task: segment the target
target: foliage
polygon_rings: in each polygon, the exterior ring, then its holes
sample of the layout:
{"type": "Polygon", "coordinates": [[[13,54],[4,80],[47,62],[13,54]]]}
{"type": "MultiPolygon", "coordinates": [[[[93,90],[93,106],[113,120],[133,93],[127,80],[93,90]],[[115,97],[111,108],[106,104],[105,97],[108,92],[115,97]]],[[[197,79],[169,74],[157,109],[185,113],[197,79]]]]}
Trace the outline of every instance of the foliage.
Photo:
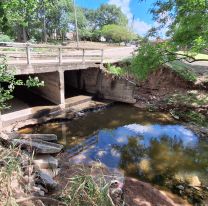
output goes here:
{"type": "Polygon", "coordinates": [[[196,91],[192,91],[185,94],[175,94],[169,97],[168,98],[168,104],[177,104],[189,106],[195,106],[197,107],[202,106],[208,104],[208,94],[196,91]]]}
{"type": "Polygon", "coordinates": [[[184,63],[180,61],[174,60],[176,61],[173,61],[169,63],[166,64],[169,65],[172,70],[176,72],[179,76],[185,80],[192,82],[195,82],[197,79],[196,74],[184,63]]]}
{"type": "Polygon", "coordinates": [[[138,52],[133,58],[132,60],[132,64],[130,69],[133,74],[140,80],[145,80],[150,73],[151,72],[159,68],[159,66],[165,63],[166,62],[165,58],[161,53],[161,51],[163,47],[163,45],[157,44],[155,45],[149,42],[147,43],[142,43],[144,44],[139,47],[138,52]]]}
{"type": "Polygon", "coordinates": [[[11,181],[15,179],[19,181],[20,175],[22,178],[22,174],[19,156],[20,152],[19,149],[15,149],[11,147],[9,148],[5,148],[0,145],[0,185],[1,185],[0,189],[1,199],[1,203],[4,205],[17,205],[12,189],[11,190],[12,183],[11,181]]]}
{"type": "Polygon", "coordinates": [[[13,41],[8,35],[0,34],[0,42],[12,42],[13,41]]]}
{"type": "Polygon", "coordinates": [[[80,169],[82,170],[80,175],[75,175],[71,178],[69,179],[69,183],[65,188],[62,193],[58,198],[60,200],[68,205],[74,206],[74,205],[99,206],[113,206],[108,196],[108,193],[109,185],[106,181],[103,174],[102,173],[98,176],[96,176],[96,179],[93,175],[92,176],[90,170],[88,173],[87,169],[81,167],[80,169]]]}
{"type": "Polygon", "coordinates": [[[113,24],[108,24],[110,25],[106,25],[102,27],[101,33],[107,40],[108,41],[112,40],[114,42],[127,42],[133,40],[135,38],[135,34],[129,31],[129,29],[127,27],[113,24]]]}
{"type": "Polygon", "coordinates": [[[119,67],[109,64],[107,66],[107,71],[111,74],[118,76],[123,76],[125,74],[125,70],[123,68],[119,67]]]}
{"type": "Polygon", "coordinates": [[[40,82],[38,78],[38,77],[33,78],[29,76],[25,83],[23,80],[17,79],[13,71],[8,70],[7,63],[6,65],[6,60],[3,60],[0,64],[0,111],[8,107],[7,102],[9,100],[13,98],[13,96],[12,94],[15,89],[16,86],[22,86],[31,87],[35,87],[35,86],[39,87],[44,85],[44,82],[40,82]]]}
{"type": "MultiPolygon", "coordinates": [[[[10,1],[4,1],[0,2],[0,33],[1,31],[19,41],[23,41],[25,42],[33,38],[39,41],[41,40],[45,42],[49,39],[57,39],[61,37],[63,41],[68,31],[75,32],[75,22],[74,9],[72,0],[26,0],[18,1],[20,0],[12,0],[10,1]]],[[[88,9],[84,9],[79,7],[76,8],[77,14],[77,21],[81,39],[92,40],[98,40],[99,38],[98,32],[104,25],[111,24],[126,26],[128,22],[127,17],[122,13],[121,9],[114,5],[104,4],[95,10],[88,9]]]]}
{"type": "Polygon", "coordinates": [[[157,32],[155,34],[161,30],[161,28],[168,26],[167,34],[171,37],[173,42],[174,42],[181,48],[188,48],[194,50],[198,52],[203,49],[206,48],[208,40],[207,36],[208,32],[208,12],[207,14],[208,5],[206,0],[193,0],[183,1],[175,0],[177,1],[167,0],[156,0],[153,7],[150,12],[153,14],[153,19],[158,22],[158,28],[152,29],[157,32]]]}
{"type": "MultiPolygon", "coordinates": [[[[164,63],[171,62],[175,60],[184,60],[190,63],[201,60],[207,60],[203,55],[201,59],[196,55],[201,52],[203,54],[204,50],[206,50],[208,46],[208,5],[206,0],[194,0],[182,1],[178,0],[174,1],[170,0],[156,0],[151,11],[153,15],[153,19],[157,24],[159,26],[152,28],[149,32],[149,36],[158,38],[153,42],[147,40],[141,44],[137,55],[134,59],[132,70],[136,74],[142,79],[143,79],[147,76],[149,72],[157,68],[164,63]],[[165,29],[169,38],[165,41],[160,39],[161,31],[165,29]]],[[[176,72],[178,72],[184,78],[193,81],[195,80],[194,76],[190,73],[186,74],[187,70],[182,71],[182,66],[179,70],[178,64],[172,63],[176,72]]]]}
{"type": "Polygon", "coordinates": [[[127,26],[128,21],[126,16],[122,12],[120,8],[115,5],[105,4],[103,4],[96,12],[96,27],[98,28],[102,28],[103,26],[113,24],[123,26],[127,26]]]}

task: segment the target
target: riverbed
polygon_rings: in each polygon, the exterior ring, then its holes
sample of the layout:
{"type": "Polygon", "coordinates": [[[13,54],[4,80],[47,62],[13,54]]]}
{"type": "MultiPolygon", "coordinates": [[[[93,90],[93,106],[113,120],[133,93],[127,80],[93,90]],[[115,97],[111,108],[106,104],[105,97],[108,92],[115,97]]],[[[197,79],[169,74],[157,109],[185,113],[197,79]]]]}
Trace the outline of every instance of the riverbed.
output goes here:
{"type": "Polygon", "coordinates": [[[85,163],[89,164],[98,161],[110,168],[118,169],[124,171],[125,175],[138,178],[139,179],[159,186],[163,188],[169,189],[185,196],[193,203],[201,202],[200,195],[187,194],[186,190],[186,186],[195,190],[201,190],[202,194],[208,185],[208,142],[199,138],[194,132],[172,119],[170,115],[165,113],[152,112],[142,111],[137,108],[124,104],[116,104],[102,111],[93,112],[86,114],[81,112],[78,118],[67,122],[62,122],[48,123],[26,129],[19,131],[25,133],[53,133],[57,135],[60,143],[65,145],[65,150],[69,155],[69,161],[76,164],[85,163]]]}

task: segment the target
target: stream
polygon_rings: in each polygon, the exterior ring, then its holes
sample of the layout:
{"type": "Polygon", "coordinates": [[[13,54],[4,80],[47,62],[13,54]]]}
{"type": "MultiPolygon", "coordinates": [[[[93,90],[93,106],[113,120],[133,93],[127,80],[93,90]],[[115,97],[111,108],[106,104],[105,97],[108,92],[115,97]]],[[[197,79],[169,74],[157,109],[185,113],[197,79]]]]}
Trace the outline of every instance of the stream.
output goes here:
{"type": "Polygon", "coordinates": [[[163,188],[167,188],[183,196],[184,195],[193,203],[200,203],[201,193],[196,195],[189,195],[185,189],[187,184],[190,192],[194,191],[190,187],[197,191],[201,190],[203,193],[205,189],[199,189],[208,187],[208,142],[199,138],[196,134],[171,118],[169,114],[142,111],[135,107],[123,104],[115,104],[115,105],[102,111],[92,112],[71,121],[66,122],[50,123],[21,130],[22,133],[53,133],[57,135],[60,143],[65,145],[65,149],[71,157],[69,160],[75,163],[88,163],[92,161],[100,161],[108,167],[123,170],[126,176],[136,177],[141,180],[157,185],[163,188]]]}

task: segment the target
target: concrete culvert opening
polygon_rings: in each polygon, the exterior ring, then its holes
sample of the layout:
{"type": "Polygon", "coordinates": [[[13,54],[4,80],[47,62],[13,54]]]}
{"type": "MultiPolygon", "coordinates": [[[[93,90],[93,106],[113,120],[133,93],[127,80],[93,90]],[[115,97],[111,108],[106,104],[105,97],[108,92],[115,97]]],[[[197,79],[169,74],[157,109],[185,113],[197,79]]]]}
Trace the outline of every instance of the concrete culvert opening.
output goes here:
{"type": "MultiPolygon", "coordinates": [[[[13,95],[13,99],[9,100],[8,103],[9,108],[3,110],[2,114],[6,114],[8,113],[15,112],[30,108],[37,108],[41,109],[41,107],[48,107],[56,105],[45,98],[44,98],[40,95],[39,95],[37,90],[35,89],[37,88],[28,88],[24,86],[16,86],[13,95]]],[[[24,82],[28,79],[29,75],[16,75],[18,76],[16,78],[24,81],[24,82]]],[[[33,77],[33,75],[31,75],[29,76],[33,77]]],[[[39,78],[40,80],[42,79],[40,78],[39,78]]],[[[34,75],[37,76],[39,75],[34,75]]]]}
{"type": "Polygon", "coordinates": [[[66,71],[64,72],[65,88],[65,97],[66,99],[69,98],[81,95],[90,95],[85,89],[85,85],[84,87],[81,75],[82,77],[82,70],[74,70],[70,71],[66,71]]]}

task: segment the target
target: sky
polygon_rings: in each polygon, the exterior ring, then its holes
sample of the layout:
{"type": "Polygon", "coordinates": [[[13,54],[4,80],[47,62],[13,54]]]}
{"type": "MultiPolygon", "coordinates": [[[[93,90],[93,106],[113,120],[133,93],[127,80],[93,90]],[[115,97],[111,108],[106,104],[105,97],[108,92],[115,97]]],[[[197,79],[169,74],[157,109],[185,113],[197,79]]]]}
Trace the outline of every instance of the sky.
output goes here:
{"type": "Polygon", "coordinates": [[[128,17],[130,23],[131,21],[132,23],[133,15],[135,19],[133,27],[134,31],[140,35],[144,36],[147,31],[154,25],[154,21],[152,20],[152,16],[149,12],[149,10],[154,0],[148,0],[141,3],[139,0],[76,0],[76,4],[79,6],[87,8],[95,9],[99,7],[102,4],[106,3],[110,4],[114,4],[121,8],[124,14],[128,17]]]}

